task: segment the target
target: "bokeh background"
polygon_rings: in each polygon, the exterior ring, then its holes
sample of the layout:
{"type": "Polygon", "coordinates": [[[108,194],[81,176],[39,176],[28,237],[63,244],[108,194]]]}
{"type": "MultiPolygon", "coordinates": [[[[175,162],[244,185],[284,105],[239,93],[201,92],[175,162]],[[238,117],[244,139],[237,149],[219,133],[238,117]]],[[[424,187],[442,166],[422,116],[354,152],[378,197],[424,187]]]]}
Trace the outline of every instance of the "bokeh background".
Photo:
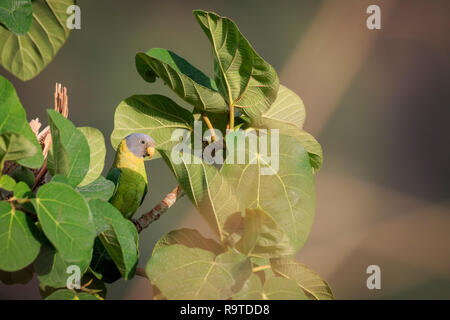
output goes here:
{"type": "MultiPolygon", "coordinates": [[[[206,9],[231,17],[260,54],[277,69],[281,82],[301,96],[307,108],[306,130],[316,136],[324,148],[325,164],[316,176],[317,202],[316,218],[308,241],[296,258],[313,268],[330,283],[338,299],[450,299],[450,293],[450,62],[450,0],[372,0],[220,1],[78,0],[82,13],[82,29],[73,31],[54,61],[35,79],[24,83],[15,79],[1,68],[0,73],[12,81],[30,118],[38,117],[46,124],[46,109],[52,107],[54,82],[58,81],[68,87],[70,118],[77,126],[96,126],[105,134],[108,150],[105,171],[111,164],[114,153],[109,140],[113,127],[114,110],[121,100],[133,94],[166,94],[182,105],[185,104],[158,81],[154,85],[144,82],[135,70],[134,57],[137,52],[160,46],[173,50],[207,73],[212,74],[212,59],[209,43],[191,13],[193,9],[206,9]],[[366,9],[371,3],[381,6],[382,30],[366,29],[366,9]],[[381,290],[368,290],[366,268],[373,263],[381,267],[381,290]]],[[[186,197],[182,199],[156,223],[143,232],[140,239],[141,260],[139,266],[144,267],[155,243],[163,234],[180,227],[198,228],[206,236],[213,236],[186,197]]],[[[150,175],[150,193],[140,211],[148,210],[176,185],[176,181],[161,159],[148,163],[150,175]]],[[[151,299],[151,290],[147,280],[137,277],[130,281],[122,280],[108,287],[108,297],[115,299],[151,299]]],[[[35,277],[28,285],[0,286],[0,299],[40,299],[35,277]]]]}

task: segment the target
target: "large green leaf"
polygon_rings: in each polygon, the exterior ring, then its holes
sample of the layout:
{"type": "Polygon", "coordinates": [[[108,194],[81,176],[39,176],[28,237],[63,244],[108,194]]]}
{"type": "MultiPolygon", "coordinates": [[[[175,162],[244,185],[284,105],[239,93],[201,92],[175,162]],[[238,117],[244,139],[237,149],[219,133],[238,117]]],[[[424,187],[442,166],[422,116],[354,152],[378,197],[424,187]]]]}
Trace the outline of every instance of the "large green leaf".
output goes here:
{"type": "MultiPolygon", "coordinates": [[[[125,137],[132,133],[143,133],[151,136],[156,141],[156,148],[166,148],[172,144],[171,140],[172,132],[177,129],[182,129],[193,130],[193,117],[191,113],[178,105],[169,98],[159,95],[136,95],[128,98],[120,103],[115,112],[114,125],[114,130],[111,136],[111,143],[115,149],[125,137]]],[[[157,151],[152,159],[160,157],[157,151]]]]}
{"type": "Polygon", "coordinates": [[[173,160],[169,151],[160,151],[164,159],[174,174],[181,186],[207,223],[218,236],[222,242],[228,242],[232,240],[228,237],[232,235],[233,221],[240,217],[239,203],[230,184],[222,176],[215,166],[207,164],[200,159],[196,159],[199,163],[195,163],[194,156],[187,152],[180,153],[180,164],[176,164],[173,160]]]}
{"type": "Polygon", "coordinates": [[[39,221],[45,234],[54,247],[57,249],[64,261],[76,264],[83,265],[91,260],[93,244],[95,236],[95,229],[92,216],[84,199],[80,194],[68,185],[60,182],[51,182],[40,187],[36,197],[32,202],[36,210],[39,221]]]}
{"type": "Polygon", "coordinates": [[[123,278],[129,280],[134,276],[139,256],[138,249],[138,233],[133,223],[129,220],[124,218],[120,212],[113,206],[109,203],[99,199],[94,199],[89,201],[89,206],[91,211],[95,218],[97,230],[101,231],[99,238],[109,255],[113,260],[118,268],[123,278]]]}
{"type": "Polygon", "coordinates": [[[276,120],[280,125],[280,130],[283,124],[288,124],[293,125],[299,128],[302,128],[305,120],[306,115],[305,108],[303,102],[298,95],[286,87],[280,84],[276,100],[273,103],[267,111],[262,114],[259,118],[252,119],[252,121],[264,124],[268,127],[270,127],[270,121],[276,120]]]}
{"type": "Polygon", "coordinates": [[[161,291],[163,295],[169,299],[192,299],[196,300],[207,299],[227,299],[240,290],[245,281],[250,277],[252,271],[250,260],[243,255],[231,251],[223,253],[217,256],[213,253],[206,250],[195,248],[190,248],[177,244],[163,247],[156,251],[149,261],[146,268],[146,272],[153,284],[157,286],[161,291]]]}
{"type": "Polygon", "coordinates": [[[146,81],[154,82],[157,77],[161,78],[179,97],[194,106],[195,110],[222,113],[227,112],[228,107],[226,102],[217,90],[217,87],[213,80],[211,79],[184,59],[169,50],[158,48],[154,48],[145,53],[138,53],[136,56],[136,65],[139,72],[146,81]]]}
{"type": "Polygon", "coordinates": [[[0,22],[5,26],[11,31],[18,35],[22,35],[26,34],[29,30],[31,26],[32,20],[32,7],[31,0],[3,0],[0,4],[0,22]]]}
{"type": "Polygon", "coordinates": [[[236,247],[242,252],[250,256],[265,258],[276,257],[280,256],[291,255],[295,253],[293,248],[287,235],[267,212],[260,209],[246,209],[244,221],[244,229],[242,238],[238,242],[236,247]]]}
{"type": "Polygon", "coordinates": [[[255,274],[252,275],[245,283],[242,289],[238,293],[233,296],[233,300],[308,300],[308,298],[297,284],[292,280],[280,277],[272,277],[265,280],[264,284],[262,284],[261,279],[255,274]]]}
{"type": "Polygon", "coordinates": [[[104,178],[103,176],[99,176],[95,181],[89,184],[82,187],[77,187],[76,190],[84,196],[85,200],[95,199],[99,199],[107,201],[110,199],[114,192],[115,186],[113,182],[104,178]]]}
{"type": "Polygon", "coordinates": [[[0,59],[0,64],[6,69],[20,79],[24,81],[32,79],[44,69],[47,65],[56,55],[65,42],[69,35],[69,30],[65,24],[69,16],[66,12],[68,7],[74,4],[74,0],[32,0],[33,18],[31,27],[25,35],[17,35],[0,25],[0,46],[2,49],[0,59]]]}
{"type": "Polygon", "coordinates": [[[86,139],[88,143],[90,151],[90,159],[88,172],[82,181],[78,186],[85,186],[95,181],[100,175],[104,167],[104,163],[106,154],[106,149],[104,137],[102,133],[98,129],[90,127],[82,127],[77,128],[82,132],[86,139]]]}
{"type": "MultiPolygon", "coordinates": [[[[14,88],[8,80],[1,76],[0,77],[0,134],[9,133],[7,134],[13,133],[22,136],[29,141],[35,146],[35,150],[40,150],[41,148],[26,118],[26,114],[21,104],[14,88]]],[[[24,166],[32,168],[38,168],[42,166],[43,160],[43,156],[41,152],[35,152],[22,159],[17,159],[18,163],[24,166]]],[[[22,141],[21,143],[27,143],[22,141]]]]}
{"type": "MultiPolygon", "coordinates": [[[[48,242],[47,242],[42,245],[42,247],[38,257],[33,264],[39,280],[41,289],[45,289],[46,287],[57,288],[61,288],[66,287],[68,277],[67,268],[75,263],[70,262],[66,262],[58,251],[48,242]]],[[[80,268],[81,276],[85,273],[89,265],[90,260],[85,260],[76,265],[80,268]]]]}
{"type": "Polygon", "coordinates": [[[304,290],[305,294],[316,300],[327,300],[334,299],[333,293],[328,283],[324,280],[314,271],[305,265],[298,262],[291,258],[279,258],[271,260],[271,266],[275,273],[289,279],[293,280],[304,290]]]}
{"type": "Polygon", "coordinates": [[[224,247],[214,240],[205,238],[196,230],[185,228],[181,228],[183,229],[174,230],[165,235],[159,239],[155,246],[153,250],[153,254],[159,249],[170,245],[177,244],[183,245],[190,248],[197,248],[210,251],[217,255],[224,252],[224,247]]]}
{"type": "MultiPolygon", "coordinates": [[[[237,131],[234,135],[227,135],[227,147],[238,155],[245,156],[246,162],[242,164],[225,162],[220,172],[228,179],[235,189],[243,207],[253,209],[260,209],[267,213],[274,223],[275,230],[282,230],[289,239],[289,246],[284,250],[296,252],[302,247],[308,236],[314,218],[315,196],[313,174],[310,164],[308,155],[302,145],[292,137],[281,135],[276,139],[277,135],[267,135],[267,151],[266,155],[256,148],[251,147],[251,143],[239,143],[235,141],[243,141],[246,134],[250,140],[250,135],[255,134],[254,131],[250,132],[237,131]]],[[[280,246],[279,238],[272,240],[272,245],[280,246]]],[[[259,140],[265,135],[260,132],[259,140]]],[[[226,161],[233,159],[230,154],[226,161]]],[[[264,140],[258,141],[264,145],[264,140]]]]}
{"type": "Polygon", "coordinates": [[[89,145],[83,133],[74,126],[71,121],[65,118],[59,113],[53,110],[48,110],[49,121],[52,138],[52,147],[48,159],[48,167],[51,174],[55,175],[59,174],[64,175],[72,186],[76,186],[81,183],[89,170],[90,162],[90,154],[89,145]]]}
{"type": "Polygon", "coordinates": [[[3,162],[10,160],[16,161],[32,157],[38,153],[38,149],[33,143],[33,142],[27,139],[22,135],[14,133],[9,132],[7,133],[0,134],[0,169],[4,168],[3,167],[3,162]]]}
{"type": "Polygon", "coordinates": [[[39,238],[39,232],[29,217],[24,213],[15,209],[8,202],[0,202],[0,269],[7,271],[17,271],[22,269],[32,263],[38,255],[41,245],[39,238]]]}
{"type": "Polygon", "coordinates": [[[207,12],[200,10],[195,10],[194,14],[200,25],[210,41],[213,48],[215,79],[219,91],[230,106],[242,108],[242,112],[251,118],[259,116],[263,112],[267,111],[269,107],[275,100],[277,95],[279,84],[278,77],[273,67],[261,58],[252,47],[248,41],[241,33],[235,23],[230,18],[221,17],[211,12],[207,12]]]}

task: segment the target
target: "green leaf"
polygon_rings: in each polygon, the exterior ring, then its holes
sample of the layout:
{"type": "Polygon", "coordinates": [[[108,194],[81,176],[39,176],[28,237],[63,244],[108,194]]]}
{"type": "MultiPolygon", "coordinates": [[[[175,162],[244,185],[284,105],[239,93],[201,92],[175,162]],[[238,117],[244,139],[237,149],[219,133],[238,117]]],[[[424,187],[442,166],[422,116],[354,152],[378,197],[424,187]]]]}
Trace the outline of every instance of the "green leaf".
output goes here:
{"type": "Polygon", "coordinates": [[[115,186],[113,182],[104,178],[103,176],[99,176],[95,181],[89,184],[82,187],[77,187],[76,190],[83,195],[83,196],[87,201],[93,199],[99,199],[107,201],[110,199],[114,192],[115,186]]]}
{"type": "Polygon", "coordinates": [[[3,189],[7,191],[13,191],[16,184],[15,180],[9,176],[8,175],[4,175],[0,177],[0,189],[3,189]]]}
{"type": "Polygon", "coordinates": [[[213,80],[211,79],[184,59],[169,50],[158,48],[154,48],[145,53],[138,53],[136,56],[136,64],[138,71],[145,80],[149,82],[154,82],[157,77],[161,78],[179,97],[194,106],[195,110],[221,113],[225,113],[228,109],[227,104],[223,98],[217,90],[217,87],[213,80]]]}
{"type": "Polygon", "coordinates": [[[308,298],[302,290],[296,283],[295,281],[289,279],[278,277],[271,277],[265,281],[262,294],[263,299],[268,300],[308,300],[308,298]]]}
{"type": "Polygon", "coordinates": [[[47,241],[47,242],[43,244],[41,250],[37,259],[35,260],[34,265],[40,284],[41,289],[44,289],[48,287],[53,288],[61,288],[66,287],[68,277],[71,275],[67,273],[67,268],[72,265],[77,265],[80,269],[81,276],[85,273],[89,265],[90,260],[85,260],[80,263],[76,264],[70,262],[66,262],[58,251],[47,241]]]}
{"type": "MultiPolygon", "coordinates": [[[[23,137],[32,143],[35,147],[35,151],[30,149],[30,155],[29,153],[25,159],[17,159],[17,162],[21,165],[31,168],[40,168],[43,163],[43,157],[42,153],[36,151],[41,150],[40,145],[27,120],[25,111],[21,104],[14,88],[8,80],[1,76],[0,77],[0,135],[7,133],[14,133],[23,137]]],[[[22,143],[27,143],[23,141],[19,141],[22,143]]]]}
{"type": "Polygon", "coordinates": [[[36,210],[39,221],[45,234],[54,247],[57,249],[64,261],[82,265],[91,260],[92,251],[95,234],[95,229],[92,216],[84,199],[79,193],[66,184],[58,182],[51,182],[40,187],[36,197],[32,202],[36,210]]]}
{"type": "Polygon", "coordinates": [[[59,113],[53,110],[48,110],[49,121],[52,138],[52,147],[48,159],[48,166],[49,170],[52,175],[62,174],[67,178],[72,186],[77,186],[82,182],[88,171],[90,163],[90,154],[89,145],[82,132],[75,127],[70,120],[66,119],[59,113]]]}
{"type": "Polygon", "coordinates": [[[39,253],[41,245],[39,238],[39,233],[32,221],[26,214],[13,208],[8,202],[0,202],[0,269],[7,271],[17,271],[27,266],[35,260],[39,253]]]}
{"type": "Polygon", "coordinates": [[[172,231],[160,238],[156,244],[153,250],[153,254],[158,250],[162,248],[170,245],[177,244],[183,245],[190,248],[197,248],[210,251],[217,255],[224,252],[224,247],[217,242],[211,239],[204,238],[197,230],[185,228],[172,231]]]}
{"type": "Polygon", "coordinates": [[[250,260],[244,256],[234,252],[229,252],[223,253],[217,256],[213,253],[206,250],[195,248],[189,248],[182,245],[175,244],[163,247],[156,251],[149,261],[146,268],[146,272],[153,284],[157,286],[161,291],[163,295],[169,299],[193,299],[197,300],[206,299],[227,299],[240,290],[245,281],[250,277],[252,271],[250,260]]]}
{"type": "Polygon", "coordinates": [[[106,148],[104,138],[102,133],[98,129],[90,127],[82,127],[77,128],[82,132],[86,139],[88,143],[90,151],[90,159],[88,172],[82,181],[78,186],[85,186],[95,181],[100,175],[104,167],[104,163],[106,154],[106,148]]]}
{"type": "MultiPolygon", "coordinates": [[[[274,120],[279,124],[281,129],[283,124],[287,124],[302,128],[305,120],[306,114],[303,102],[299,96],[285,86],[280,85],[276,100],[273,103],[267,111],[262,114],[259,118],[252,119],[252,121],[263,124],[270,128],[270,122],[274,120]]],[[[260,125],[259,127],[264,127],[260,125]]]]}
{"type": "Polygon", "coordinates": [[[183,152],[180,156],[181,164],[175,164],[172,160],[171,153],[167,151],[160,151],[161,154],[185,192],[203,217],[222,242],[232,242],[232,239],[229,238],[232,234],[233,221],[240,220],[239,202],[231,186],[228,182],[213,165],[208,165],[204,161],[197,159],[200,163],[196,164],[194,158],[191,159],[191,154],[183,152]]]}
{"type": "MultiPolygon", "coordinates": [[[[115,149],[125,137],[132,133],[143,133],[152,137],[155,140],[157,149],[166,148],[172,145],[171,138],[173,130],[182,129],[193,130],[193,117],[191,113],[178,105],[169,98],[159,95],[136,95],[128,98],[120,103],[115,112],[114,125],[114,130],[111,136],[111,143],[115,149]]],[[[152,159],[159,158],[159,154],[157,151],[152,159]]]]}
{"type": "Polygon", "coordinates": [[[249,279],[245,282],[241,290],[233,296],[233,300],[261,300],[263,299],[262,292],[262,284],[260,279],[256,274],[252,274],[249,279]]]}
{"type": "Polygon", "coordinates": [[[89,206],[91,211],[95,218],[97,230],[102,231],[99,235],[99,238],[109,255],[113,260],[118,268],[123,278],[129,280],[134,276],[139,256],[138,249],[138,235],[135,225],[129,220],[124,218],[120,212],[113,206],[109,203],[98,199],[89,200],[89,206]]]}
{"type": "Polygon", "coordinates": [[[304,291],[306,295],[316,300],[327,300],[334,299],[333,293],[328,283],[324,280],[314,271],[305,265],[298,262],[291,258],[280,258],[276,259],[271,259],[271,266],[275,273],[281,276],[295,281],[304,291]]]}
{"type": "Polygon", "coordinates": [[[295,253],[286,234],[268,213],[260,209],[246,209],[244,220],[244,229],[242,238],[239,241],[236,246],[238,250],[250,256],[265,258],[275,257],[295,254],[295,253]]]}
{"type": "Polygon", "coordinates": [[[101,300],[101,299],[91,294],[83,292],[77,292],[72,290],[66,289],[62,289],[56,291],[50,295],[45,298],[45,300],[101,300]]]}
{"type": "Polygon", "coordinates": [[[3,0],[0,4],[0,23],[4,24],[8,29],[18,35],[22,35],[26,34],[29,30],[31,26],[32,20],[32,7],[31,0],[3,0]]]}
{"type": "Polygon", "coordinates": [[[10,133],[4,133],[0,135],[0,169],[2,169],[4,161],[16,161],[24,159],[29,158],[38,153],[36,146],[30,141],[20,134],[10,133]]]}
{"type": "Polygon", "coordinates": [[[2,54],[0,58],[0,63],[4,68],[23,81],[30,80],[40,73],[55,56],[65,42],[69,35],[70,30],[66,27],[66,22],[69,16],[66,11],[69,6],[74,4],[74,0],[32,0],[32,4],[33,18],[31,27],[25,35],[17,35],[0,25],[0,46],[2,48],[2,54]]]}
{"type": "Polygon", "coordinates": [[[213,49],[215,78],[214,79],[219,91],[230,106],[242,108],[242,112],[251,118],[256,117],[268,110],[269,106],[275,101],[277,95],[279,84],[278,76],[272,66],[262,59],[252,47],[248,41],[241,33],[236,25],[231,19],[219,16],[214,13],[200,10],[194,10],[194,15],[210,41],[213,49]]]}
{"type": "Polygon", "coordinates": [[[33,279],[34,271],[32,265],[20,270],[12,272],[8,272],[0,270],[0,281],[7,285],[22,284],[26,284],[33,279]]]}
{"type": "MultiPolygon", "coordinates": [[[[284,250],[296,252],[302,247],[308,236],[314,218],[315,200],[314,179],[308,155],[301,144],[291,137],[280,135],[278,140],[275,135],[267,135],[267,154],[257,152],[256,148],[249,147],[251,143],[236,143],[243,140],[246,134],[251,139],[250,135],[254,135],[256,131],[246,132],[238,131],[233,135],[228,134],[226,143],[229,150],[234,150],[234,154],[245,155],[245,164],[231,163],[225,163],[221,170],[222,175],[226,177],[235,188],[235,192],[244,208],[264,210],[276,225],[277,235],[281,229],[289,239],[289,246],[284,250]]],[[[276,240],[272,244],[280,245],[276,240]]],[[[227,161],[232,161],[229,154],[227,161]]],[[[259,139],[264,136],[261,131],[259,139]]],[[[265,145],[264,140],[259,142],[265,145]]],[[[238,162],[235,158],[233,162],[238,162]]]]}

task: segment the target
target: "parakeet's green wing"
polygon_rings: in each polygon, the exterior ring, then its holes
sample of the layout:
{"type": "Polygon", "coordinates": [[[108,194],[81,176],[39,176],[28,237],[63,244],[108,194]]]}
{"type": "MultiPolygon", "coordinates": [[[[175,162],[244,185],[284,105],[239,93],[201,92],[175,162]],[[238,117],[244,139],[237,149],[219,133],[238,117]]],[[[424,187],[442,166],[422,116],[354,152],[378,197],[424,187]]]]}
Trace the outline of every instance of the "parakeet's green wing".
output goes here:
{"type": "Polygon", "coordinates": [[[143,202],[148,191],[148,183],[146,183],[145,186],[144,193],[139,206],[141,206],[143,202]]]}
{"type": "MultiPolygon", "coordinates": [[[[107,179],[111,181],[115,184],[115,189],[111,198],[113,198],[116,193],[118,189],[120,178],[122,171],[120,168],[112,168],[107,175],[106,178],[107,179]]],[[[143,202],[148,191],[148,185],[146,182],[142,199],[141,200],[139,206],[141,206],[143,202]]]]}
{"type": "Polygon", "coordinates": [[[115,195],[118,189],[119,182],[122,171],[118,168],[112,168],[108,173],[106,177],[106,179],[110,180],[111,181],[115,184],[115,188],[113,194],[111,198],[115,195]]]}

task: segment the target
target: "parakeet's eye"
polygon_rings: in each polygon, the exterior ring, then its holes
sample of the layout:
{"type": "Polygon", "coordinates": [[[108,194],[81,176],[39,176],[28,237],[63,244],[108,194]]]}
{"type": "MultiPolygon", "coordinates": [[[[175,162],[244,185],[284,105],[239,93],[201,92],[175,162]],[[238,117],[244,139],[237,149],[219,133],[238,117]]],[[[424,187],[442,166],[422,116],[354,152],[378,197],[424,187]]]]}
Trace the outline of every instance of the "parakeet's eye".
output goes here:
{"type": "Polygon", "coordinates": [[[145,144],[145,141],[143,140],[140,141],[141,144],[145,144]]]}

